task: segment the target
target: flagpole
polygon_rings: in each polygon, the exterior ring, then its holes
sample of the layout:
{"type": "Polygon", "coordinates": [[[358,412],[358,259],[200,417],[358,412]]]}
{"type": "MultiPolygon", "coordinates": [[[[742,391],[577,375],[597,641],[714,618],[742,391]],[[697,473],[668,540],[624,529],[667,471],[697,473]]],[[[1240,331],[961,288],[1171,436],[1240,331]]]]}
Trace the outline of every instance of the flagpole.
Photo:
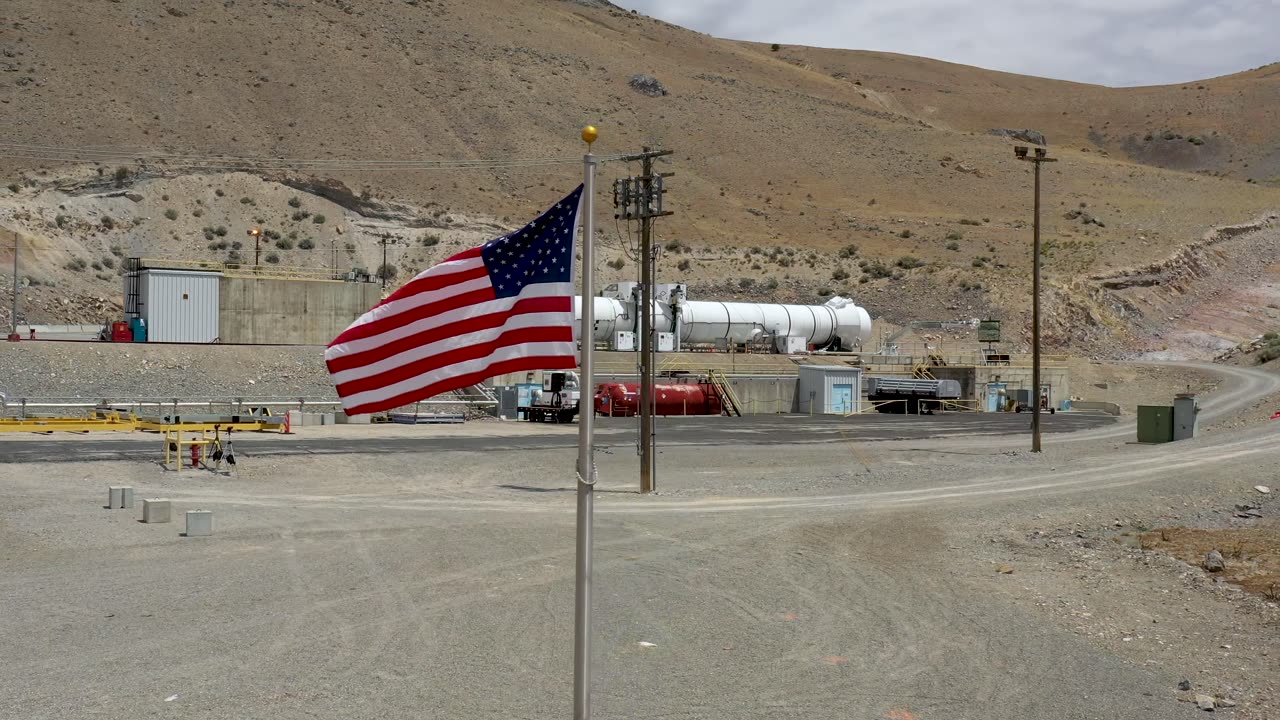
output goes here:
{"type": "Polygon", "coordinates": [[[579,453],[578,457],[575,611],[574,680],[574,720],[590,720],[591,611],[593,488],[596,478],[592,447],[594,418],[594,276],[593,255],[594,233],[594,191],[597,159],[591,152],[591,146],[598,136],[597,128],[587,125],[580,135],[588,146],[584,161],[584,185],[581,203],[583,240],[581,264],[582,270],[580,348],[579,453]]]}

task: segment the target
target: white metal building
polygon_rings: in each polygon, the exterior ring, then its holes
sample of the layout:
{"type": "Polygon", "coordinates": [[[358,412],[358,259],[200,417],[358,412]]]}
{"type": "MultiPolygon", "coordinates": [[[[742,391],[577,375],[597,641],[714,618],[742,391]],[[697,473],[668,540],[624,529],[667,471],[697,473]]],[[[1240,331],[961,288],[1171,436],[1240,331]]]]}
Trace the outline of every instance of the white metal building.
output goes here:
{"type": "Polygon", "coordinates": [[[137,272],[138,314],[146,321],[148,342],[210,343],[219,339],[219,299],[221,273],[159,269],[145,269],[137,272]]]}
{"type": "Polygon", "coordinates": [[[858,411],[860,407],[862,373],[861,369],[843,365],[799,365],[796,397],[796,412],[807,414],[835,414],[844,415],[858,411]]]}

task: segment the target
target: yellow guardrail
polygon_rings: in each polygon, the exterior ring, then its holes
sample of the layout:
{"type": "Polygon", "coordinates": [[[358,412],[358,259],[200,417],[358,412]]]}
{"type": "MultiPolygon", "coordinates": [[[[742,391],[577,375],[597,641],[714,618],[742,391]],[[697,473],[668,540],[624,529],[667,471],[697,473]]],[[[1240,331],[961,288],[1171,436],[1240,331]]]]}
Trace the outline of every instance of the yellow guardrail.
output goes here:
{"type": "Polygon", "coordinates": [[[140,269],[166,269],[211,272],[218,272],[230,277],[277,279],[293,279],[338,282],[344,281],[347,272],[326,268],[270,265],[254,265],[250,263],[229,263],[217,261],[164,259],[160,258],[139,258],[138,263],[140,269]]]}
{"type": "Polygon", "coordinates": [[[216,430],[250,432],[283,432],[284,425],[280,423],[250,422],[184,422],[176,424],[150,421],[138,421],[136,429],[143,432],[166,432],[177,430],[192,432],[212,432],[216,430]]]}
{"type": "Polygon", "coordinates": [[[0,432],[27,432],[38,433],[69,432],[76,433],[109,431],[114,432],[131,432],[137,430],[137,423],[133,418],[110,414],[105,416],[96,415],[88,418],[0,418],[0,432]]]}
{"type": "MultiPolygon", "coordinates": [[[[909,366],[913,368],[920,365],[931,367],[1001,367],[1028,368],[1032,366],[1034,360],[1030,354],[1005,354],[1001,360],[994,360],[980,353],[934,353],[927,357],[923,355],[893,355],[865,354],[860,358],[864,367],[893,366],[909,366]]],[[[1041,362],[1042,367],[1053,367],[1064,366],[1068,360],[1068,355],[1042,355],[1041,362]]]]}
{"type": "MultiPolygon", "coordinates": [[[[716,372],[735,377],[777,377],[798,375],[797,366],[780,366],[774,367],[731,367],[714,368],[716,372]]],[[[595,372],[599,375],[639,375],[636,362],[618,361],[596,361],[595,372]]],[[[656,375],[679,374],[704,375],[709,371],[705,364],[699,365],[695,363],[673,363],[655,367],[656,375]]]]}
{"type": "Polygon", "coordinates": [[[877,401],[861,400],[857,401],[854,410],[845,414],[844,417],[850,417],[854,415],[864,414],[872,412],[879,412],[880,407],[887,407],[897,403],[903,403],[903,411],[905,414],[907,400],[903,399],[895,399],[891,400],[877,401]]]}
{"type": "Polygon", "coordinates": [[[75,433],[100,432],[164,432],[175,431],[198,432],[212,432],[216,429],[251,432],[284,431],[283,423],[270,423],[258,421],[236,422],[198,422],[166,423],[140,419],[131,413],[95,412],[86,417],[48,417],[0,418],[0,432],[19,432],[42,433],[64,432],[75,433]]]}

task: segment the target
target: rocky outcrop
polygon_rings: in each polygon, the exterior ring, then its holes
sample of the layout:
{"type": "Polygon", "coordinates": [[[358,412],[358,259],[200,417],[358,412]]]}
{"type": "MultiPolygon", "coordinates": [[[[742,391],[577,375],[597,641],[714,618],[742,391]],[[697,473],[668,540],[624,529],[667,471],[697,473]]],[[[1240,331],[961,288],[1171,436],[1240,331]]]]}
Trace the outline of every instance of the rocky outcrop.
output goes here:
{"type": "Polygon", "coordinates": [[[653,97],[659,97],[667,95],[668,91],[664,85],[654,76],[645,74],[635,74],[629,80],[629,85],[638,92],[653,97]]]}
{"type": "Polygon", "coordinates": [[[1200,241],[1183,247],[1165,260],[1142,267],[1129,269],[1108,275],[1095,275],[1088,278],[1105,288],[1115,290],[1163,285],[1181,289],[1180,284],[1205,276],[1222,259],[1212,252],[1215,246],[1224,241],[1269,227],[1279,218],[1280,214],[1270,213],[1248,223],[1215,228],[1207,232],[1200,241]]]}
{"type": "Polygon", "coordinates": [[[1047,140],[1041,132],[1028,129],[1008,129],[999,128],[989,130],[988,134],[1041,146],[1047,146],[1047,140]]]}

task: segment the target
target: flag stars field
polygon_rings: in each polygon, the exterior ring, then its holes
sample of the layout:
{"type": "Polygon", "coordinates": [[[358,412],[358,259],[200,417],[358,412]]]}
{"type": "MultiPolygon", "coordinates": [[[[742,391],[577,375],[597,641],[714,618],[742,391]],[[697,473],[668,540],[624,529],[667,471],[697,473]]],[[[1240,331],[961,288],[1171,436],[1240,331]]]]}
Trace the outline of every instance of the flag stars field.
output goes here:
{"type": "Polygon", "coordinates": [[[582,194],[581,186],[524,228],[453,256],[417,275],[376,307],[366,313],[331,343],[325,353],[326,363],[346,412],[352,415],[385,411],[475,384],[498,374],[529,370],[572,369],[578,364],[574,316],[573,251],[582,194]]]}

